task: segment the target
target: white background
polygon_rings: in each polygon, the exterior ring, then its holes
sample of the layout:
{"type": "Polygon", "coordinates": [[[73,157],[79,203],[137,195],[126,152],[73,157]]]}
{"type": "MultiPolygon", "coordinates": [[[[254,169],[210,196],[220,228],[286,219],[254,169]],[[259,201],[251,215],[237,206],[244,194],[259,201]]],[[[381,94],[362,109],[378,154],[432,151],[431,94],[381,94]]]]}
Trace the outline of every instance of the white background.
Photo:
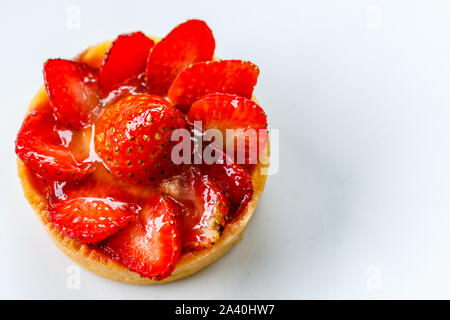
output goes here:
{"type": "Polygon", "coordinates": [[[138,299],[255,298],[450,298],[450,35],[450,1],[243,1],[74,1],[0,1],[0,8],[1,177],[0,188],[0,298],[134,298],[138,299]],[[15,170],[14,139],[29,101],[42,83],[42,64],[48,57],[70,58],[88,46],[126,32],[139,30],[162,37],[179,23],[194,17],[206,20],[216,36],[217,55],[223,58],[241,58],[253,61],[262,69],[255,93],[269,116],[270,127],[280,129],[280,168],[278,174],[269,177],[267,187],[242,242],[212,266],[187,279],[156,287],[140,287],[113,282],[82,269],[80,289],[70,289],[67,285],[71,263],[53,244],[23,196],[15,170]],[[74,30],[70,14],[74,7],[80,9],[80,26],[74,30]]]}

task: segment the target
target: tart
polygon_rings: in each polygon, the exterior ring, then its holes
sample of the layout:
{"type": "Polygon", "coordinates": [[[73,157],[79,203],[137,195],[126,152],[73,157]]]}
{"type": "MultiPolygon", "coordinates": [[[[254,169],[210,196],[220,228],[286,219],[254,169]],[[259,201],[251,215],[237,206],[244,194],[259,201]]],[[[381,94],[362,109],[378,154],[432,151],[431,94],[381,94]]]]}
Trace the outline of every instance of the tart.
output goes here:
{"type": "Polygon", "coordinates": [[[238,242],[254,211],[264,188],[266,177],[264,170],[268,164],[267,117],[252,94],[260,70],[252,62],[237,60],[220,60],[214,57],[215,39],[206,23],[199,20],[190,20],[179,25],[161,40],[138,32],[120,35],[116,39],[90,47],[72,60],[50,59],[44,63],[44,85],[32,100],[16,140],[16,153],[18,157],[18,172],[25,195],[55,243],[67,256],[90,271],[107,278],[133,284],[157,284],[184,278],[202,269],[219,258],[238,242]],[[211,129],[223,133],[233,128],[233,142],[242,138],[244,149],[223,150],[224,137],[207,146],[201,141],[211,129]],[[246,135],[251,130],[256,130],[256,148],[252,148],[246,135]],[[214,161],[196,161],[196,157],[204,155],[207,150],[214,161]],[[173,139],[180,132],[188,137],[182,143],[173,139]]]}

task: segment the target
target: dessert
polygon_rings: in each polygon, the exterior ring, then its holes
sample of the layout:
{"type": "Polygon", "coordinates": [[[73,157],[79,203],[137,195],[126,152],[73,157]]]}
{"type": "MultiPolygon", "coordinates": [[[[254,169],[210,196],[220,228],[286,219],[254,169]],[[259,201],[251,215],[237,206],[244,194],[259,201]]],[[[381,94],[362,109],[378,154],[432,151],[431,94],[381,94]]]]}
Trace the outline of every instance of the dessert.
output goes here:
{"type": "Polygon", "coordinates": [[[260,170],[267,165],[267,117],[252,95],[260,71],[253,63],[237,60],[219,60],[214,57],[215,40],[209,27],[201,20],[190,20],[179,25],[160,41],[141,32],[120,35],[113,41],[90,47],[73,60],[51,59],[44,63],[45,85],[33,99],[16,139],[16,153],[18,157],[18,170],[25,195],[58,247],[73,260],[93,272],[114,280],[137,284],[157,284],[189,276],[215,261],[239,241],[263,191],[266,178],[260,170]],[[245,152],[241,154],[237,146],[229,152],[219,148],[225,139],[210,144],[198,143],[198,137],[207,136],[209,128],[224,133],[229,129],[235,129],[232,138],[237,144],[242,139],[245,152]],[[193,158],[209,151],[215,160],[197,163],[193,158]],[[188,138],[183,145],[173,137],[179,132],[188,133],[188,138]],[[252,130],[256,131],[256,147],[248,138],[252,130]],[[177,163],[178,150],[185,161],[177,163]],[[200,131],[194,125],[199,122],[204,126],[200,131]]]}

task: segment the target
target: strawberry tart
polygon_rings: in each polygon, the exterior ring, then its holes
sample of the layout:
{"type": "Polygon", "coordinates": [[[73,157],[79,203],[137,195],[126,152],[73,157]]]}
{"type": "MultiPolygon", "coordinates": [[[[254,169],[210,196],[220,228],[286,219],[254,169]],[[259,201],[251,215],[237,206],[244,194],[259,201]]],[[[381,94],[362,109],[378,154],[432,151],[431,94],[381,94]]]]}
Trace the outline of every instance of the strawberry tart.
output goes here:
{"type": "Polygon", "coordinates": [[[219,258],[238,242],[254,211],[265,185],[268,156],[267,117],[252,94],[260,71],[252,62],[237,60],[219,60],[214,56],[215,40],[208,24],[199,20],[190,20],[179,25],[161,40],[138,32],[120,35],[114,40],[92,46],[72,60],[50,59],[43,64],[44,85],[32,101],[17,136],[15,148],[18,159],[18,173],[27,199],[58,247],[74,261],[96,274],[119,281],[136,284],[157,284],[183,278],[200,270],[219,258]],[[240,156],[237,149],[220,149],[228,137],[229,130],[234,143],[242,138],[244,151],[240,156]],[[208,146],[202,140],[211,129],[224,135],[208,146]],[[250,148],[250,130],[256,131],[256,148],[250,148]],[[208,152],[214,161],[197,161],[208,152]]]}

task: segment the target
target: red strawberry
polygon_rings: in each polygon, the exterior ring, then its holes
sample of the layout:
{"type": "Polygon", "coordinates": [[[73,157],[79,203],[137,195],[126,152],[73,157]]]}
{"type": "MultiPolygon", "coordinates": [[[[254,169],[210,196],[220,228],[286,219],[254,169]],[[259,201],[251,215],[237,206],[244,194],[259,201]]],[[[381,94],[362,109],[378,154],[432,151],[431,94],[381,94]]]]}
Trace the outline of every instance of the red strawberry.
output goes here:
{"type": "Polygon", "coordinates": [[[120,35],[115,39],[105,56],[98,75],[99,83],[104,93],[107,93],[112,90],[123,84],[131,79],[136,78],[141,74],[145,72],[146,61],[150,50],[154,45],[153,41],[141,32],[135,32],[133,33],[120,35]]]}
{"type": "Polygon", "coordinates": [[[104,250],[126,266],[131,270],[136,272],[145,277],[157,280],[161,280],[169,276],[174,269],[181,250],[181,237],[179,229],[179,206],[172,200],[164,196],[159,197],[151,197],[141,211],[134,223],[133,223],[113,237],[106,240],[103,246],[104,250]]]}
{"type": "Polygon", "coordinates": [[[230,208],[226,219],[230,220],[239,215],[251,199],[253,194],[253,187],[251,177],[243,168],[243,167],[237,164],[229,164],[225,163],[220,163],[209,165],[203,165],[201,168],[202,172],[206,173],[225,193],[230,203],[230,208]]]}
{"type": "Polygon", "coordinates": [[[49,211],[50,219],[57,228],[69,237],[77,239],[83,243],[96,243],[116,233],[125,227],[134,220],[136,211],[137,213],[140,209],[138,205],[119,200],[123,195],[123,191],[116,189],[113,185],[109,185],[89,183],[77,186],[49,202],[49,211]]]}
{"type": "Polygon", "coordinates": [[[173,142],[169,141],[173,130],[186,126],[184,115],[162,98],[158,96],[141,94],[129,96],[118,101],[103,114],[96,126],[95,144],[98,155],[103,159],[110,170],[118,177],[123,177],[138,184],[152,182],[168,175],[170,171],[176,169],[170,160],[173,142]]]}
{"type": "Polygon", "coordinates": [[[52,179],[67,180],[78,179],[89,173],[90,164],[77,161],[76,157],[69,147],[68,142],[64,140],[62,132],[57,130],[57,124],[50,110],[30,113],[25,119],[17,136],[15,150],[17,155],[27,166],[35,171],[42,177],[52,179]]]}
{"type": "Polygon", "coordinates": [[[249,98],[252,96],[253,88],[256,84],[259,73],[258,67],[250,62],[238,60],[225,60],[221,61],[211,61],[196,63],[192,65],[180,72],[171,85],[168,94],[169,100],[184,112],[188,112],[191,104],[204,95],[217,92],[234,94],[249,98]]]}
{"type": "Polygon", "coordinates": [[[168,89],[175,78],[180,71],[192,63],[210,60],[212,59],[215,47],[215,41],[211,31],[205,22],[198,20],[190,20],[179,25],[175,28],[161,41],[154,46],[151,51],[148,58],[146,70],[146,79],[148,91],[151,93],[163,96],[167,94],[168,89]]]}
{"type": "Polygon", "coordinates": [[[88,125],[91,120],[91,112],[100,103],[100,96],[95,72],[83,63],[60,59],[50,59],[45,62],[44,67],[44,76],[45,84],[48,96],[55,115],[59,122],[74,129],[79,129],[88,125]]]}
{"type": "Polygon", "coordinates": [[[217,242],[220,236],[222,229],[225,224],[225,218],[228,212],[228,202],[225,195],[222,191],[207,175],[202,175],[196,168],[190,168],[184,173],[163,182],[161,186],[163,192],[173,197],[178,201],[183,204],[181,219],[182,225],[183,250],[208,247],[217,242]]]}
{"type": "Polygon", "coordinates": [[[258,156],[264,148],[267,142],[267,117],[262,108],[253,101],[249,99],[235,95],[217,93],[207,95],[194,103],[187,115],[189,122],[201,121],[203,131],[214,128],[222,130],[224,140],[226,136],[226,129],[233,129],[235,150],[237,163],[242,164],[255,164],[258,156]],[[245,147],[243,151],[240,146],[245,147]]]}

